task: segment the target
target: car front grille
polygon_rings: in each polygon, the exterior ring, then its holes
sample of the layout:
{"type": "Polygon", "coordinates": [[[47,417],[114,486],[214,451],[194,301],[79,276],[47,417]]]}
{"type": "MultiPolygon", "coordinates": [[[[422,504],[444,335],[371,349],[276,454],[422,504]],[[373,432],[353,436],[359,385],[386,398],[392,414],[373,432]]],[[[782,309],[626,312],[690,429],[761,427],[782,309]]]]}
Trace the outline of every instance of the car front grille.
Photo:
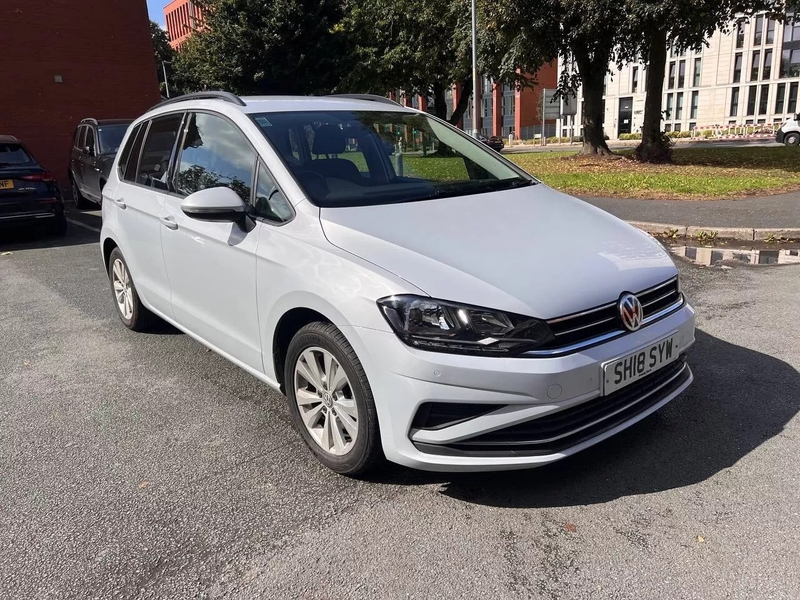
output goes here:
{"type": "MultiPolygon", "coordinates": [[[[556,356],[578,351],[628,333],[623,327],[616,301],[578,313],[546,321],[556,338],[547,344],[524,354],[528,356],[556,356]]],[[[644,318],[642,326],[648,325],[666,316],[683,305],[684,300],[680,291],[677,276],[663,283],[635,294],[642,304],[644,318]]]]}
{"type": "Polygon", "coordinates": [[[557,453],[592,438],[629,420],[651,408],[683,386],[692,377],[686,361],[686,357],[683,353],[677,361],[616,392],[540,417],[452,444],[440,445],[425,443],[414,443],[421,452],[442,455],[503,456],[533,456],[557,453]]]}

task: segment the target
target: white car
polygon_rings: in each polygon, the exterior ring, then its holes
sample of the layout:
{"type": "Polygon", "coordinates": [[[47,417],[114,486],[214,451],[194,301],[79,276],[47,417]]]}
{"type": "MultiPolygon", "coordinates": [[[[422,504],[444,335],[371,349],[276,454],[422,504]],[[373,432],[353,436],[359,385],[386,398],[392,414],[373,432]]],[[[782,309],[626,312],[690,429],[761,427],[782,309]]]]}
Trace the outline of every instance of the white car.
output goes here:
{"type": "Polygon", "coordinates": [[[162,318],[287,396],[293,422],[317,458],[336,472],[360,475],[383,458],[414,468],[457,471],[531,467],[556,461],[598,443],[656,411],[687,388],[693,379],[684,354],[695,340],[695,314],[681,293],[676,267],[666,251],[650,236],[590,205],[550,189],[495,152],[437,118],[378,97],[239,97],[223,92],[201,92],[162,103],[131,124],[103,193],[102,252],[120,319],[130,329],[143,330],[162,318]]]}
{"type": "Polygon", "coordinates": [[[795,146],[800,145],[800,124],[798,124],[798,113],[788,118],[776,132],[776,140],[778,143],[782,143],[788,146],[795,146]]]}

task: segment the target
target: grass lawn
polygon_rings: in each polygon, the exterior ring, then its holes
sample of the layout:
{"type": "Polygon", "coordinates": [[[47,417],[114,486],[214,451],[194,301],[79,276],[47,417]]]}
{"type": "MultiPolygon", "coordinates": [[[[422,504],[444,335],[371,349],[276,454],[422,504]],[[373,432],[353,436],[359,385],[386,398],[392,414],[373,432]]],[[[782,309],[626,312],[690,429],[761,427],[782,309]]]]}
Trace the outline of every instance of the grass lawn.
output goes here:
{"type": "Polygon", "coordinates": [[[552,187],[574,195],[647,199],[686,199],[690,200],[723,199],[774,194],[800,189],[800,152],[797,148],[775,147],[732,147],[677,148],[673,149],[675,165],[645,165],[630,159],[631,150],[620,151],[620,157],[604,158],[576,157],[574,152],[548,152],[508,154],[508,158],[552,187]]]}

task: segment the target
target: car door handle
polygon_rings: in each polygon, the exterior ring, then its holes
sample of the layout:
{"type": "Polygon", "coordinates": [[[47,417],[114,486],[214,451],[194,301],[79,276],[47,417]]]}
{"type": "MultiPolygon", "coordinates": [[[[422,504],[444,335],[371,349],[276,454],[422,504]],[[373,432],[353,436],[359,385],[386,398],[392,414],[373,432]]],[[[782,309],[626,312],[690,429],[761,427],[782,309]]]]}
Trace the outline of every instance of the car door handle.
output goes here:
{"type": "Polygon", "coordinates": [[[122,198],[111,198],[110,200],[117,206],[122,209],[126,209],[126,204],[122,198]]]}
{"type": "Polygon", "coordinates": [[[102,169],[98,167],[94,167],[94,170],[97,172],[101,172],[102,170],[102,169]]]}
{"type": "Polygon", "coordinates": [[[178,230],[178,225],[173,216],[168,215],[160,217],[160,221],[161,221],[163,225],[172,230],[178,230]]]}

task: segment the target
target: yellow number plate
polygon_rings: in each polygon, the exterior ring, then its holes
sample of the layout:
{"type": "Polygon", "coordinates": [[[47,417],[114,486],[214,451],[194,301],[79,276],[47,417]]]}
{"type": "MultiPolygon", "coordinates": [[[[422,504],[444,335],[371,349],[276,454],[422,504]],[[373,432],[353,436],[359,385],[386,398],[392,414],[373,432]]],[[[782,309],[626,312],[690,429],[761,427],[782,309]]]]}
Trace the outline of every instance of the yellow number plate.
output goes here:
{"type": "Polygon", "coordinates": [[[14,187],[13,180],[0,180],[0,189],[13,189],[14,187]]]}

